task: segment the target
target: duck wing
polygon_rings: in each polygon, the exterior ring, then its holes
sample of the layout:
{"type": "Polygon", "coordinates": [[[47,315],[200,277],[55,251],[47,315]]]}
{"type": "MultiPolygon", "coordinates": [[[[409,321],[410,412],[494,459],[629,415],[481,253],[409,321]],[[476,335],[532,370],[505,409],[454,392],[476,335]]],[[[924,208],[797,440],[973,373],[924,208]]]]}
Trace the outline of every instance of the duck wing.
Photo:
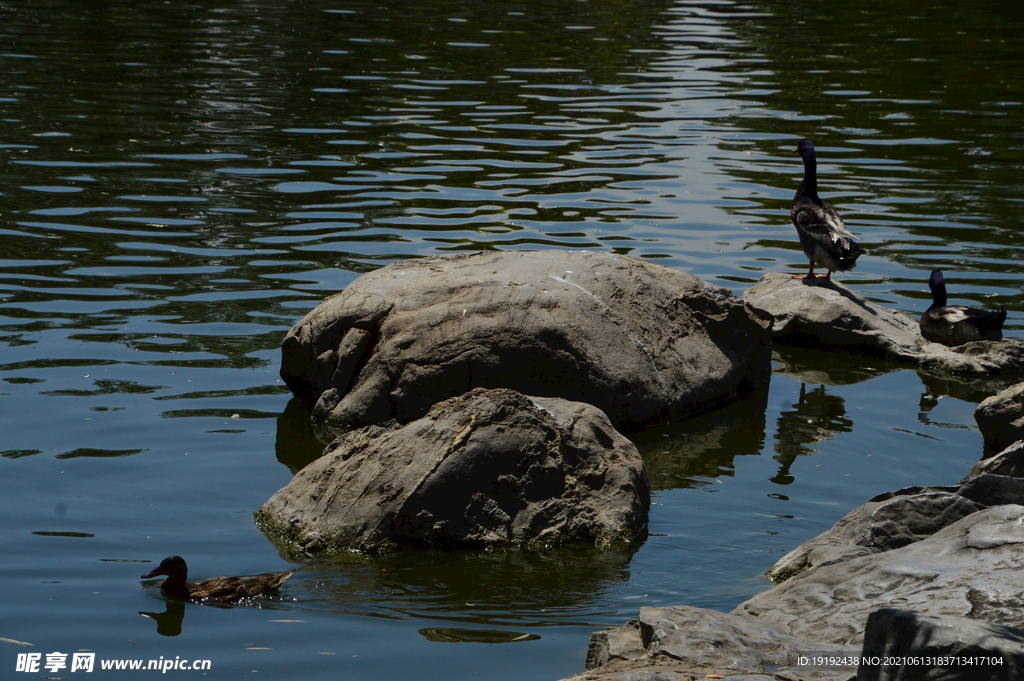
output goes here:
{"type": "Polygon", "coordinates": [[[962,312],[965,316],[967,325],[972,329],[977,332],[979,339],[990,339],[995,340],[1001,338],[1002,327],[1007,315],[1006,309],[992,311],[976,308],[963,308],[962,312]],[[997,339],[994,334],[1000,334],[997,339]]]}
{"type": "Polygon", "coordinates": [[[828,205],[820,206],[811,203],[806,205],[796,206],[792,216],[794,224],[797,228],[826,247],[831,247],[849,248],[856,237],[848,230],[842,220],[834,210],[828,205]]]}
{"type": "Polygon", "coordinates": [[[277,589],[286,579],[292,575],[291,571],[276,573],[268,573],[246,578],[236,577],[219,577],[208,579],[198,583],[189,585],[190,597],[194,600],[212,600],[224,602],[230,602],[262,596],[277,589]]]}
{"type": "Polygon", "coordinates": [[[950,345],[957,345],[978,340],[1000,340],[1002,336],[1002,327],[1007,315],[1006,310],[992,311],[955,305],[940,307],[928,310],[919,322],[922,334],[926,339],[950,345]]]}
{"type": "Polygon", "coordinates": [[[191,600],[212,600],[226,602],[237,600],[248,596],[244,579],[237,577],[215,577],[196,583],[187,585],[191,600]]]}

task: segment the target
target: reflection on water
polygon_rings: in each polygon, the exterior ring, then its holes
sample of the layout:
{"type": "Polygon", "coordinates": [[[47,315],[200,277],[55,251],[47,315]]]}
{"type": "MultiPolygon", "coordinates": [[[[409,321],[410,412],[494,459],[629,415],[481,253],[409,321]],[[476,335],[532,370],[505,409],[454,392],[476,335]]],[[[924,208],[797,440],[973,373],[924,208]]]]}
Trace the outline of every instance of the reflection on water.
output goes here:
{"type": "Polygon", "coordinates": [[[277,420],[276,437],[276,450],[277,460],[284,465],[294,474],[320,457],[329,442],[322,442],[317,436],[310,419],[310,412],[302,407],[299,398],[292,397],[288,402],[285,408],[277,420]]]}
{"type": "Polygon", "coordinates": [[[789,377],[801,383],[835,386],[849,385],[863,382],[890,372],[905,370],[907,366],[876,357],[868,357],[775,345],[772,356],[774,365],[773,374],[789,377]]]}
{"type": "Polygon", "coordinates": [[[682,422],[630,435],[642,454],[647,468],[652,490],[699,486],[707,484],[707,480],[734,474],[736,456],[759,455],[765,443],[765,414],[769,390],[765,387],[751,395],[711,412],[698,415],[682,422]]]}
{"type": "Polygon", "coordinates": [[[277,375],[285,330],[321,299],[368,271],[399,259],[471,249],[595,248],[652,259],[739,292],[768,271],[802,271],[806,265],[787,211],[802,170],[793,141],[812,136],[820,152],[820,189],[869,252],[842,281],[873,301],[917,315],[928,306],[927,272],[938,268],[966,283],[951,302],[1009,308],[1008,336],[1019,334],[1022,300],[1019,215],[1023,147],[1022,22],[997,3],[803,3],[646,0],[629,4],[540,0],[470,4],[441,0],[355,0],[338,5],[252,0],[235,4],[135,2],[71,3],[13,0],[1,5],[0,169],[0,399],[5,417],[1,450],[4,576],[0,590],[18,638],[52,650],[90,648],[123,658],[131,643],[153,659],[169,653],[214,658],[214,675],[291,678],[299,665],[307,679],[399,678],[395,660],[416,657],[420,679],[451,679],[487,668],[494,678],[558,678],[582,671],[587,627],[627,620],[641,604],[696,603],[727,609],[767,585],[760,575],[775,559],[874,494],[908,484],[954,482],[983,451],[970,412],[998,383],[942,380],[878,362],[779,349],[775,377],[762,395],[635,438],[650,468],[655,498],[648,540],[622,554],[420,555],[318,564],[292,578],[288,604],[311,621],[280,631],[251,609],[216,610],[192,605],[179,636],[155,636],[135,615],[153,599],[114,563],[144,555],[193,554],[215,574],[259,573],[283,562],[252,524],[251,513],[323,449],[277,375]],[[433,640],[474,638],[462,629],[520,633],[548,627],[530,646],[462,646],[456,662],[433,640]],[[253,661],[247,643],[274,640],[275,653],[253,661]],[[349,648],[324,656],[324,639],[349,648]]]}
{"type": "Polygon", "coordinates": [[[162,636],[177,636],[181,634],[183,622],[185,615],[185,603],[177,600],[167,600],[165,611],[160,613],[139,611],[139,614],[149,618],[155,620],[157,627],[157,633],[162,636]]]}
{"type": "Polygon", "coordinates": [[[811,447],[824,441],[834,439],[837,434],[853,431],[853,421],[846,417],[845,401],[840,397],[827,394],[824,384],[808,391],[806,384],[800,383],[799,399],[791,411],[783,411],[778,418],[774,450],[776,454],[775,458],[781,465],[772,481],[778,484],[787,485],[795,481],[790,469],[797,457],[819,452],[811,447]]]}
{"type": "Polygon", "coordinates": [[[599,550],[592,547],[574,547],[554,552],[522,551],[432,553],[424,555],[407,552],[375,559],[341,557],[306,567],[301,574],[307,585],[306,590],[289,589],[301,609],[325,609],[393,618],[435,618],[484,626],[549,626],[553,624],[592,624],[615,599],[615,586],[626,582],[630,576],[628,569],[634,554],[641,544],[599,550]],[[315,589],[309,587],[310,581],[315,581],[315,589]]]}
{"type": "Polygon", "coordinates": [[[422,628],[419,633],[428,640],[440,643],[462,643],[466,642],[481,643],[506,643],[527,641],[540,639],[540,635],[509,631],[499,631],[442,627],[422,628]]]}

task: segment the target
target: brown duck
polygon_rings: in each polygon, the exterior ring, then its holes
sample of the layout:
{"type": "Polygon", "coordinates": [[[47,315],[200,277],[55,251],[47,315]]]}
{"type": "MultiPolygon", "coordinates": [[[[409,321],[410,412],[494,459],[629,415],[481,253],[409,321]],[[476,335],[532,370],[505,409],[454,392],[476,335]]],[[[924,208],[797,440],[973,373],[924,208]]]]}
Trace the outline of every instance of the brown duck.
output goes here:
{"type": "Polygon", "coordinates": [[[262,574],[251,577],[215,577],[196,583],[187,583],[187,565],[183,558],[175,555],[165,559],[153,570],[141,576],[142,580],[164,574],[168,577],[161,584],[162,591],[169,595],[180,599],[199,602],[207,600],[223,602],[233,602],[262,596],[274,591],[291,575],[292,571],[262,574]]]}

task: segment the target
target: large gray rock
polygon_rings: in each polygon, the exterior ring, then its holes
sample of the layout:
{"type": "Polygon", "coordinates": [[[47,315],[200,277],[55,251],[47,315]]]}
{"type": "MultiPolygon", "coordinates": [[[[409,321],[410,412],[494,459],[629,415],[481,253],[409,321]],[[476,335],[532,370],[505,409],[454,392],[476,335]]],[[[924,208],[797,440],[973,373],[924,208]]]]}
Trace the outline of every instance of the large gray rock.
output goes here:
{"type": "Polygon", "coordinates": [[[634,445],[614,429],[602,413],[590,405],[553,398],[530,398],[508,389],[477,389],[435,405],[426,416],[405,425],[370,426],[347,433],[333,442],[322,457],[304,468],[257,511],[257,523],[285,554],[295,557],[344,551],[379,552],[400,548],[444,549],[592,543],[599,544],[632,538],[645,527],[650,500],[649,486],[642,459],[634,445]]]}
{"type": "Polygon", "coordinates": [[[862,653],[863,662],[858,669],[857,681],[1007,681],[1024,678],[1024,630],[958,617],[929,615],[896,609],[882,609],[871,614],[867,622],[862,653]]]}
{"type": "Polygon", "coordinates": [[[927,614],[966,617],[1014,627],[1024,626],[1024,606],[1019,595],[1024,591],[1024,572],[1019,568],[1024,560],[1024,507],[1011,503],[978,511],[922,540],[903,547],[818,567],[802,572],[770,590],[755,596],[733,609],[733,614],[754,618],[768,626],[797,637],[848,646],[860,644],[868,614],[882,607],[897,607],[927,614]]]}
{"type": "Polygon", "coordinates": [[[313,408],[313,418],[336,432],[359,425],[420,418],[436,403],[476,387],[508,387],[530,395],[557,397],[593,404],[606,413],[616,427],[627,432],[688,416],[728,400],[770,380],[769,320],[724,289],[705,284],[695,277],[644,260],[606,253],[553,250],[534,252],[490,252],[437,256],[397,262],[360,277],[340,293],[325,300],[291,329],[284,341],[281,374],[293,392],[313,408]]]}
{"type": "Polygon", "coordinates": [[[774,319],[772,330],[773,340],[783,344],[822,349],[841,350],[855,354],[875,356],[918,366],[921,370],[936,374],[971,378],[1024,375],[1024,342],[1016,340],[977,341],[954,347],[925,341],[920,335],[918,321],[903,313],[872,303],[837,281],[820,279],[798,280],[782,273],[769,273],[743,295],[742,300],[771,314],[774,319]]]}
{"type": "Polygon", "coordinates": [[[976,409],[974,415],[980,431],[986,444],[996,450],[1003,450],[1015,442],[1024,439],[1024,383],[1019,383],[982,401],[976,409]]]}

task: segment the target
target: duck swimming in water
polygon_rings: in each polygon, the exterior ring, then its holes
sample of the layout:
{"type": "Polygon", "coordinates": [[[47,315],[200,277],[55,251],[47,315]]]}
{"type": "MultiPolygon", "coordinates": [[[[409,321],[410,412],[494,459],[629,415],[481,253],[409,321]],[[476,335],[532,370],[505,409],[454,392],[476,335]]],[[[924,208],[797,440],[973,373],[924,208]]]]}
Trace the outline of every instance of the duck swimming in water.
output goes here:
{"type": "Polygon", "coordinates": [[[803,251],[810,261],[808,274],[792,276],[796,279],[813,279],[817,276],[830,280],[832,271],[848,271],[855,267],[856,259],[866,251],[854,244],[854,236],[846,227],[834,209],[817,195],[816,158],[813,143],[808,139],[802,139],[796,149],[801,155],[804,165],[804,175],[791,205],[791,219],[796,228],[803,251]],[[828,272],[824,275],[814,275],[815,264],[825,268],[828,272]]]}
{"type": "Polygon", "coordinates": [[[946,306],[947,294],[943,274],[940,270],[931,271],[929,283],[933,298],[933,303],[920,319],[920,330],[923,337],[927,340],[953,346],[977,340],[1002,340],[1002,327],[1007,316],[1006,310],[991,311],[958,305],[946,306]]]}
{"type": "Polygon", "coordinates": [[[196,583],[187,583],[187,566],[183,558],[175,555],[165,559],[153,570],[141,576],[142,580],[165,574],[167,577],[161,585],[162,592],[182,600],[199,601],[209,600],[223,602],[233,602],[262,596],[277,589],[286,579],[292,575],[292,571],[262,574],[252,577],[215,577],[196,583]]]}

